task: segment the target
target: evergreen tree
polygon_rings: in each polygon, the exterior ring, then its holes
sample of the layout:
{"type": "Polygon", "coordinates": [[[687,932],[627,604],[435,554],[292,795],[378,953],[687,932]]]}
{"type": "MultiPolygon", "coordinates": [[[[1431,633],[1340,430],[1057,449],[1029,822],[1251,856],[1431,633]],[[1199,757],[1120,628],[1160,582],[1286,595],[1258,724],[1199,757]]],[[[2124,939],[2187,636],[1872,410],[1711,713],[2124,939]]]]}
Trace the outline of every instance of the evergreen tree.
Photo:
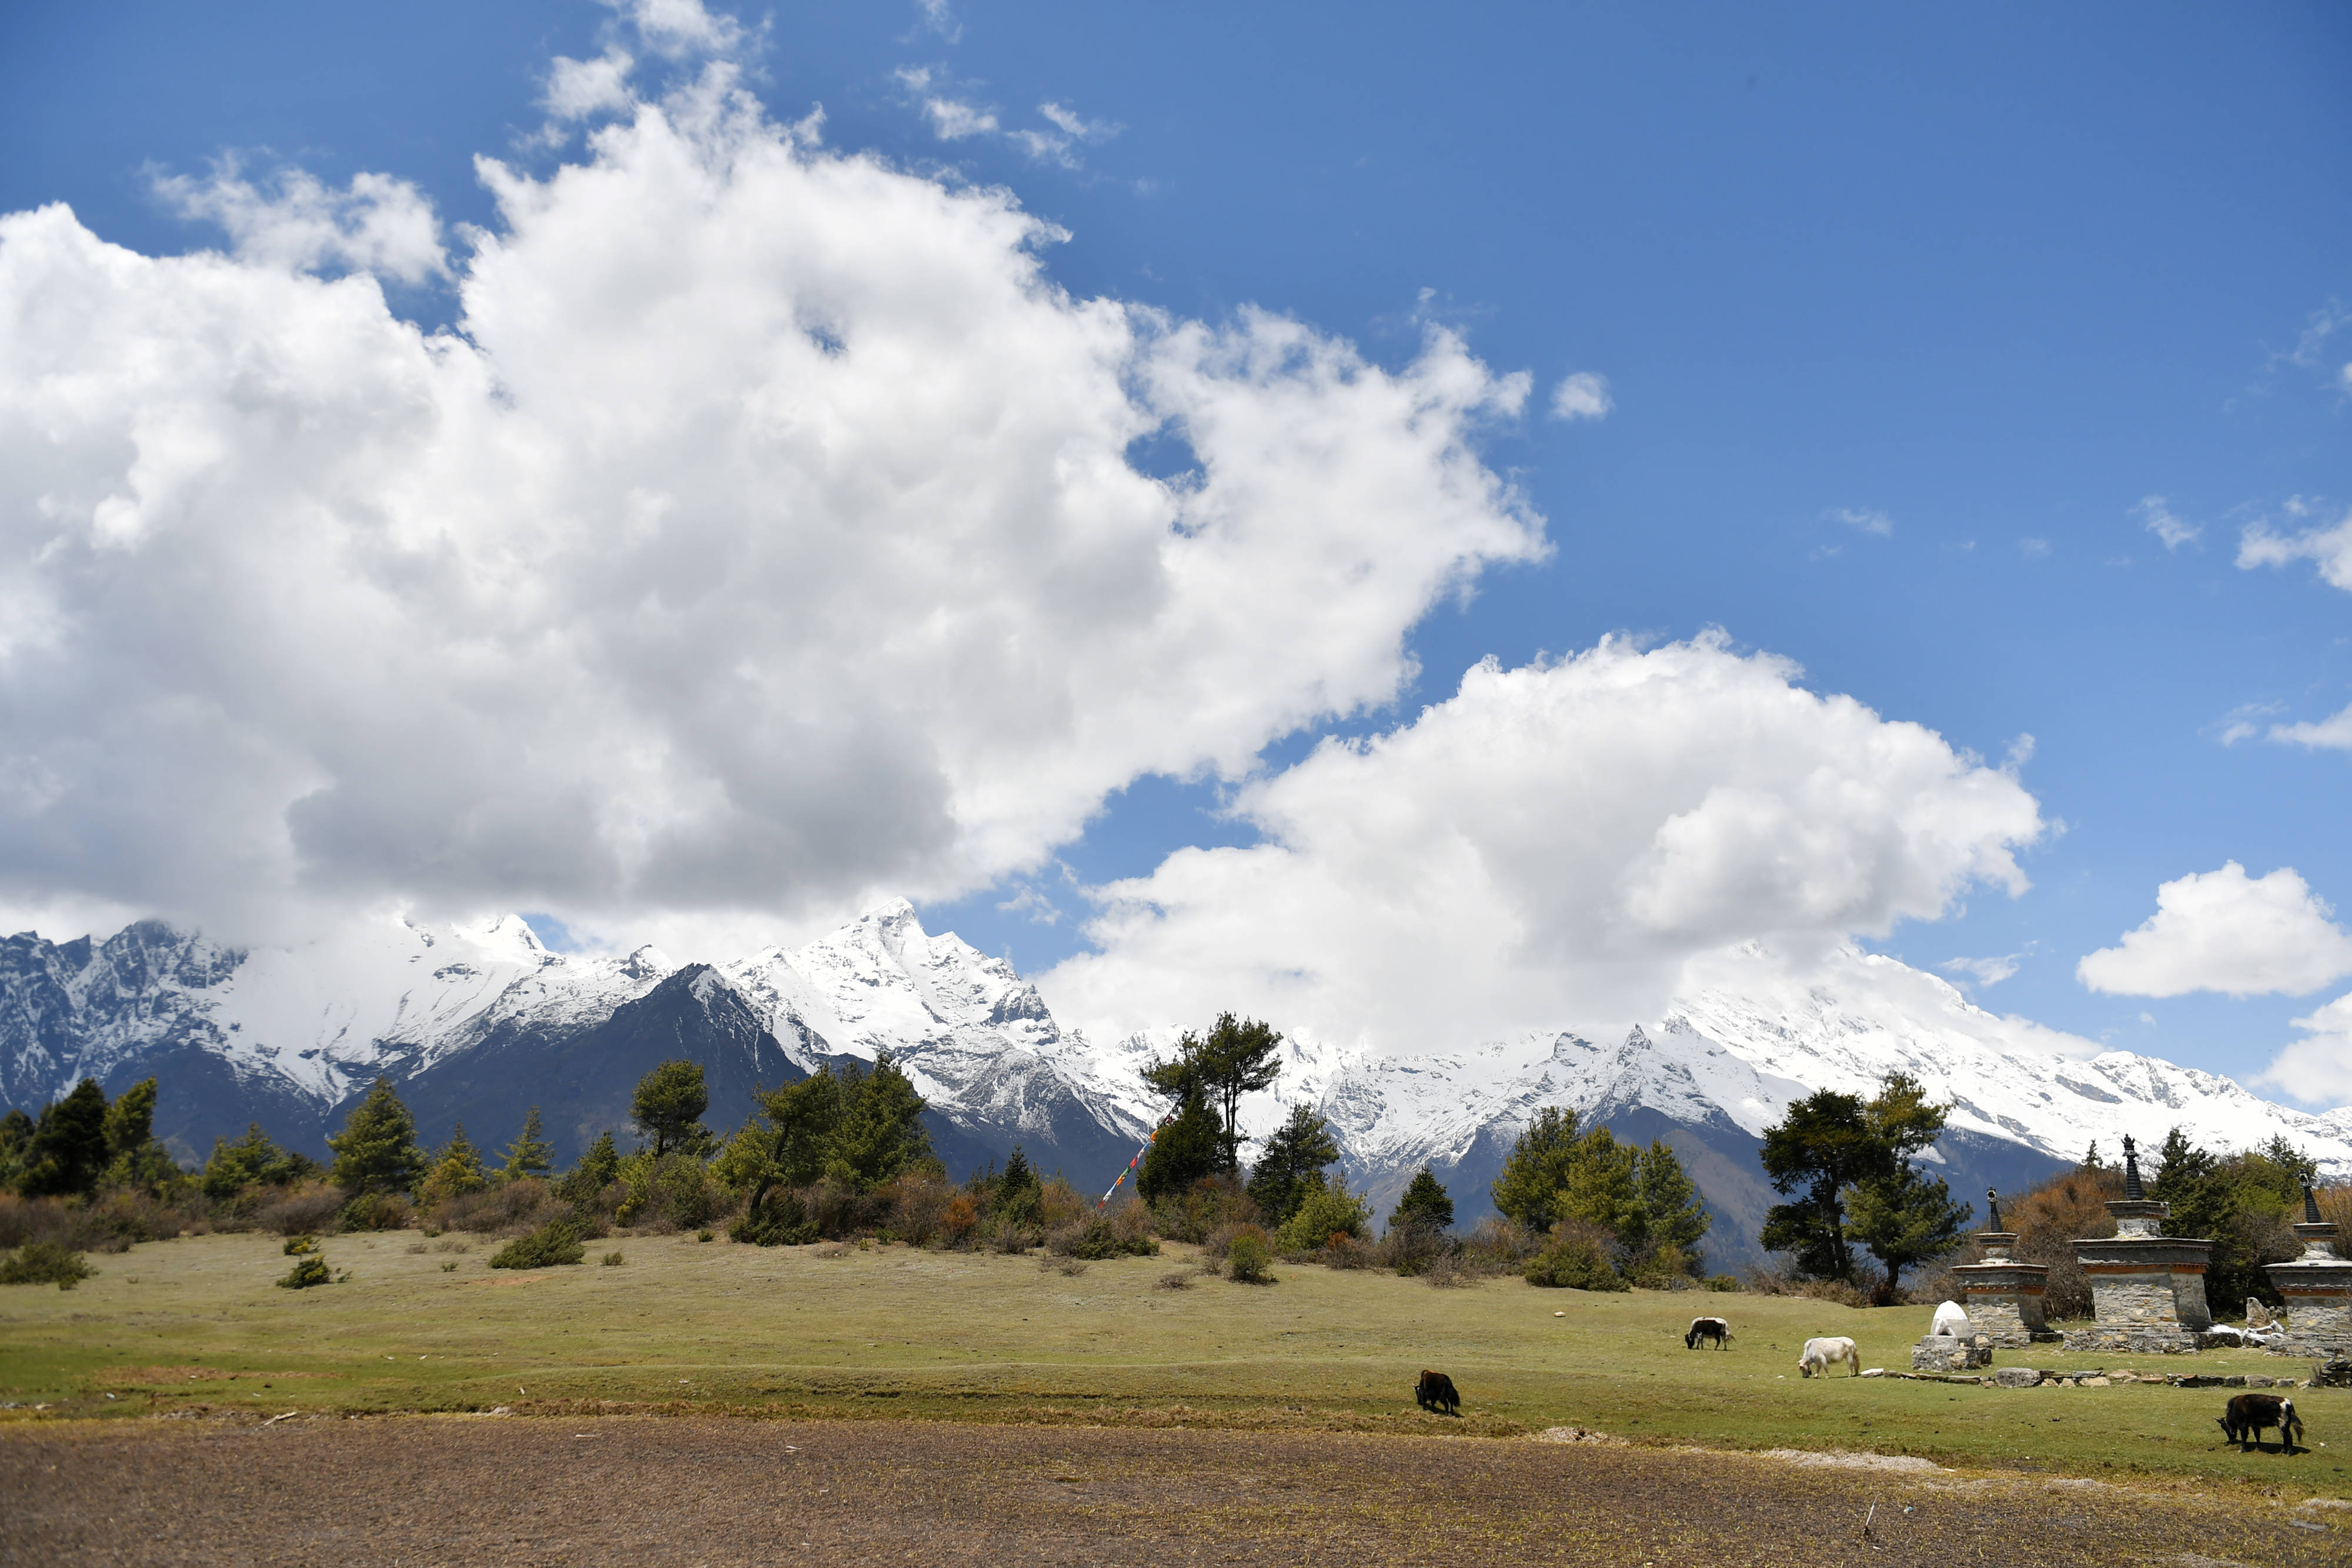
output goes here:
{"type": "Polygon", "coordinates": [[[1654,1140],[1647,1149],[1639,1152],[1636,1164],[1636,1184],[1648,1245],[1658,1252],[1671,1247],[1681,1253],[1694,1274],[1698,1269],[1697,1245],[1710,1228],[1711,1219],[1695,1182],[1687,1175],[1672,1147],[1662,1140],[1654,1140]]]}
{"type": "Polygon", "coordinates": [[[1579,1142],[1575,1110],[1545,1106],[1517,1139],[1503,1168],[1489,1190],[1496,1210],[1531,1232],[1545,1233],[1564,1216],[1561,1206],[1569,1180],[1570,1162],[1579,1142]]]}
{"type": "Polygon", "coordinates": [[[1942,1132],[1950,1107],[1932,1103],[1916,1080],[1898,1071],[1885,1078],[1879,1093],[1864,1107],[1868,1124],[1885,1149],[1886,1169],[1853,1187],[1846,1228],[1849,1238],[1864,1244],[1885,1270],[1885,1292],[1892,1299],[1904,1269],[1945,1255],[1959,1244],[1973,1210],[1951,1199],[1945,1179],[1929,1176],[1912,1163],[1942,1132]]]}
{"type": "Polygon", "coordinates": [[[23,1177],[35,1126],[33,1120],[21,1108],[11,1108],[0,1120],[0,1191],[12,1191],[17,1188],[23,1177]]]}
{"type": "Polygon", "coordinates": [[[656,1157],[673,1152],[706,1156],[715,1146],[715,1138],[700,1121],[709,1103],[703,1065],[688,1060],[669,1060],[661,1063],[640,1079],[632,1100],[631,1120],[643,1134],[653,1138],[653,1153],[656,1157]]]}
{"type": "Polygon", "coordinates": [[[863,1071],[854,1062],[845,1064],[842,1073],[842,1118],[825,1169],[828,1179],[865,1193],[909,1172],[933,1155],[929,1134],[920,1120],[927,1103],[887,1051],[878,1053],[871,1069],[863,1071]]]}
{"type": "Polygon", "coordinates": [[[1027,1160],[1024,1147],[1016,1143],[1003,1174],[993,1183],[993,1212],[997,1218],[1007,1221],[1021,1222],[1035,1219],[1042,1203],[1042,1183],[1027,1160]]]}
{"type": "Polygon", "coordinates": [[[281,1149],[268,1137],[257,1123],[249,1123],[247,1134],[236,1141],[216,1138],[199,1181],[205,1196],[218,1202],[233,1198],[248,1185],[288,1185],[305,1178],[318,1169],[314,1161],[281,1149]]]}
{"type": "Polygon", "coordinates": [[[1872,1128],[1861,1096],[1824,1089],[1790,1104],[1781,1123],[1766,1130],[1760,1158],[1773,1186],[1784,1196],[1802,1193],[1798,1201],[1769,1207],[1759,1239],[1766,1249],[1790,1252],[1801,1274],[1851,1281],[1855,1275],[1846,1236],[1843,1194],[1856,1183],[1889,1175],[1888,1147],[1872,1128]]]}
{"type": "Polygon", "coordinates": [[[1305,1180],[1338,1160],[1340,1153],[1325,1119],[1304,1103],[1293,1106],[1289,1118],[1269,1136],[1250,1176],[1247,1190],[1267,1228],[1277,1228],[1296,1213],[1303,1197],[1305,1180]]]}
{"type": "Polygon", "coordinates": [[[1451,1228],[1454,1220],[1454,1206],[1444,1186],[1437,1180],[1429,1166],[1425,1163],[1408,1185],[1387,1222],[1390,1230],[1416,1227],[1442,1232],[1451,1228]]]}
{"type": "Polygon", "coordinates": [[[477,1149],[467,1137],[461,1122],[455,1125],[450,1140],[436,1153],[417,1193],[420,1204],[428,1208],[459,1197],[484,1190],[490,1185],[477,1149]]]}
{"type": "Polygon", "coordinates": [[[1143,1073],[1146,1081],[1181,1108],[1197,1092],[1219,1113],[1222,1170],[1233,1174],[1239,1170],[1238,1103],[1244,1095],[1272,1086],[1280,1071],[1276,1053],[1284,1037],[1266,1023],[1222,1013],[1205,1039],[1188,1032],[1179,1040],[1177,1054],[1171,1061],[1153,1062],[1143,1073]]]}
{"type": "Polygon", "coordinates": [[[379,1076],[363,1100],[348,1113],[342,1133],[328,1136],[327,1143],[336,1155],[329,1177],[348,1193],[411,1191],[424,1174],[426,1158],[416,1144],[415,1120],[394,1092],[388,1077],[379,1076]]]}
{"type": "Polygon", "coordinates": [[[20,1188],[28,1196],[89,1194],[94,1192],[108,1162],[107,1119],[110,1102],[95,1081],[85,1077],[67,1096],[44,1107],[28,1141],[20,1188]]]}
{"type": "Polygon", "coordinates": [[[1604,1227],[1615,1234],[1630,1254],[1640,1255],[1648,1249],[1645,1218],[1640,1204],[1634,1168],[1635,1145],[1619,1144],[1610,1127],[1593,1127],[1576,1141],[1568,1156],[1566,1180],[1558,1198],[1559,1218],[1581,1219],[1604,1227]]]}
{"type": "Polygon", "coordinates": [[[622,1159],[612,1131],[606,1130],[589,1146],[574,1167],[562,1177],[557,1186],[558,1196],[575,1206],[590,1204],[618,1177],[622,1159]]]}
{"type": "Polygon", "coordinates": [[[551,1145],[544,1139],[540,1108],[535,1104],[529,1109],[522,1132],[506,1149],[499,1175],[502,1181],[512,1181],[526,1176],[544,1176],[551,1169],[551,1145]]]}
{"type": "Polygon", "coordinates": [[[1224,1147],[1222,1125],[1205,1093],[1197,1092],[1181,1104],[1173,1119],[1157,1132],[1138,1171],[1138,1191],[1147,1203],[1186,1191],[1198,1180],[1222,1171],[1224,1147]]]}
{"type": "Polygon", "coordinates": [[[152,1140],[153,1115],[158,1097],[158,1080],[151,1076],[128,1089],[110,1104],[104,1121],[104,1134],[109,1162],[130,1156],[143,1149],[152,1140]]]}

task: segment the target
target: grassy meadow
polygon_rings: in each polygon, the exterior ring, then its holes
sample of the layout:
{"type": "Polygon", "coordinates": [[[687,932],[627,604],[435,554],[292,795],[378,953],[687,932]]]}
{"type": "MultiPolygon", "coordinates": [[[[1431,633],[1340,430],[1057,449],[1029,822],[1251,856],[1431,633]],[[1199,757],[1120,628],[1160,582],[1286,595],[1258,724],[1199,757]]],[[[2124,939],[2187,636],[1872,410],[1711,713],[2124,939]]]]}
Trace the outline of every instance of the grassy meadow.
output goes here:
{"type": "MultiPolygon", "coordinates": [[[[208,1412],[667,1412],[1514,1434],[1570,1425],[1637,1442],[1865,1450],[1926,1456],[1953,1466],[2254,1484],[2286,1495],[2352,1495],[2352,1391],[2298,1390],[2310,1453],[2238,1455],[2213,1425],[2225,1395],[2147,1385],[2013,1391],[1890,1379],[1800,1380],[1793,1364],[1807,1335],[1851,1334],[1868,1365],[1903,1370],[1927,1309],[1857,1310],[1793,1297],[1536,1290],[1513,1277],[1449,1291],[1391,1275],[1278,1265],[1278,1283],[1255,1288],[1202,1275],[1180,1291],[1160,1283],[1192,1262],[1192,1250],[1093,1263],[1071,1276],[1030,1258],[877,1248],[755,1248],[680,1235],[617,1237],[592,1245],[586,1265],[530,1271],[489,1270],[490,1242],[408,1231],[328,1238],[323,1252],[350,1282],[296,1291],[273,1286],[290,1266],[276,1236],[209,1234],[93,1257],[100,1272],[76,1289],[0,1288],[0,1421],[208,1412]],[[1459,1424],[1415,1409],[1412,1384],[1424,1365],[1450,1373],[1465,1399],[1459,1424]],[[1738,1337],[1729,1353],[1684,1350],[1682,1328],[1703,1311],[1727,1315],[1738,1337]]],[[[2306,1365],[2245,1353],[2138,1360],[2059,1355],[2053,1349],[2000,1354],[1996,1364],[2305,1375],[2306,1365]]]]}

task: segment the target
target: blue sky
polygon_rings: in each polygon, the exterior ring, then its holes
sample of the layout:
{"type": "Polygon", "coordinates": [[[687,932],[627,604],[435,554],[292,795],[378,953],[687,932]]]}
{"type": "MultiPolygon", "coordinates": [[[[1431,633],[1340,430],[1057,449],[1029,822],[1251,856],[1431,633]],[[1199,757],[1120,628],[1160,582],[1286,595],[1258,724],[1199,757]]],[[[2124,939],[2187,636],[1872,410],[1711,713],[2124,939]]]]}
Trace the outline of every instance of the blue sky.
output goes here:
{"type": "MultiPolygon", "coordinates": [[[[2018,776],[2054,829],[2019,852],[2030,892],[1976,884],[1942,921],[1906,921],[1871,945],[1920,967],[2015,955],[1984,1005],[2123,1047],[2241,1075],[2263,1065],[2331,991],[2150,998],[2088,990],[2074,966],[2155,914],[2158,885],[2236,861],[2256,878],[2291,865],[2318,898],[2352,910],[2351,754],[2265,739],[2266,726],[2324,720],[2352,704],[2352,597],[2304,561],[2241,568],[2242,530],[2318,528],[2352,507],[2352,16],[2337,6],[1990,6],[1933,15],[1861,6],[1704,7],[1098,6],[955,5],[750,11],[749,85],[779,121],[823,105],[828,146],[876,152],[905,170],[1010,189],[1024,208],[1069,231],[1045,263],[1059,286],[1213,322],[1255,304],[1340,337],[1392,371],[1412,361],[1430,322],[1451,326],[1489,367],[1532,373],[1526,412],[1482,426],[1480,454],[1548,523],[1549,559],[1492,566],[1412,628],[1420,676],[1394,704],[1280,736],[1262,754],[1278,770],[1327,734],[1381,731],[1448,697],[1475,662],[1578,653],[1613,632],[1671,643],[1719,626],[1734,646],[1795,660],[1810,690],[1843,694],[1999,765],[2030,734],[2018,776]],[[1606,377],[1606,418],[1548,418],[1555,386],[1571,371],[1606,377]],[[994,117],[995,131],[943,140],[932,99],[994,117]],[[2194,536],[2159,538],[2149,497],[2194,536]]],[[[450,223],[499,224],[473,162],[482,152],[544,172],[571,153],[530,147],[551,57],[592,58],[614,35],[598,5],[15,8],[0,18],[0,212],[63,201],[100,237],[154,256],[221,243],[157,194],[157,173],[199,175],[222,154],[306,169],[333,186],[370,170],[414,183],[450,223]]],[[[1085,949],[1081,885],[1146,875],[1176,848],[1254,842],[1255,829],[1219,814],[1228,787],[1146,775],[1118,793],[1051,867],[922,911],[1031,971],[1085,949]]],[[[456,319],[450,286],[391,286],[394,309],[430,327],[456,319]]]]}

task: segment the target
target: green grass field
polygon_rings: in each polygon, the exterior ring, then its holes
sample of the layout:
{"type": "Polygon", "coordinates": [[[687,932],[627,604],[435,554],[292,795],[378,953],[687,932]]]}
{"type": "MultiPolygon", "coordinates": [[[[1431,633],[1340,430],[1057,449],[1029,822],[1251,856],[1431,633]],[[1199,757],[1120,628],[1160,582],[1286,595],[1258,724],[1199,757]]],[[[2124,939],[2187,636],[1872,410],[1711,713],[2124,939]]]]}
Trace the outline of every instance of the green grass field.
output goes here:
{"type": "MultiPolygon", "coordinates": [[[[323,1250],[351,1282],[294,1292],[272,1286],[289,1266],[275,1236],[216,1235],[150,1244],[92,1260],[101,1271],[75,1290],[0,1288],[0,1396],[7,1419],[215,1411],[687,1410],[772,1415],[1514,1433],[1572,1425],[1640,1442],[1852,1449],[1926,1456],[1956,1466],[2252,1484],[2292,1495],[2351,1496],[2352,1392],[2296,1390],[2311,1452],[2241,1455],[2220,1441],[2221,1393],[2151,1385],[1998,1390],[1894,1379],[1800,1380],[1793,1363],[1807,1335],[1851,1334],[1868,1365],[1905,1370],[1927,1309],[1859,1311],[1790,1297],[1538,1291],[1514,1278],[1444,1291],[1389,1275],[1284,1265],[1276,1285],[1252,1288],[1205,1276],[1181,1291],[1154,1288],[1192,1253],[1093,1263],[1074,1278],[1021,1259],[877,1247],[836,1257],[675,1236],[617,1238],[592,1245],[587,1265],[518,1273],[486,1267],[495,1244],[402,1232],[329,1239],[323,1250]],[[1449,1372],[1466,1401],[1459,1425],[1414,1409],[1412,1385],[1423,1365],[1449,1372]],[[1728,1315],[1738,1338],[1729,1353],[1684,1350],[1681,1330],[1699,1312],[1728,1315]]],[[[2005,1352],[1996,1364],[2302,1375],[2306,1365],[2244,1353],[2118,1361],[2005,1352]]]]}

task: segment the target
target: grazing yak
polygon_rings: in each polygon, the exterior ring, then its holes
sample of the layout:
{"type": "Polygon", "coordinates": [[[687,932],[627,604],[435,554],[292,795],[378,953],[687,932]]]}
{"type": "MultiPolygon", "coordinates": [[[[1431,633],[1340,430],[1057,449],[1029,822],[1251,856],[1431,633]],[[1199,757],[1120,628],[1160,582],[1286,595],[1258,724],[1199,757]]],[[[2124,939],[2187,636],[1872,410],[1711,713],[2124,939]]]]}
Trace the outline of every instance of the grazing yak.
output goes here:
{"type": "Polygon", "coordinates": [[[1726,1349],[1732,1337],[1728,1322],[1719,1317],[1703,1316],[1693,1320],[1685,1335],[1685,1349],[1695,1349],[1701,1341],[1711,1342],[1717,1349],[1726,1349]]]}
{"type": "Polygon", "coordinates": [[[1423,1370],[1420,1375],[1416,1389],[1416,1402],[1423,1409],[1459,1417],[1460,1397],[1449,1375],[1440,1372],[1423,1370]]]}
{"type": "Polygon", "coordinates": [[[2248,1393],[2236,1396],[2228,1402],[2224,1416],[2219,1419],[2228,1440],[2239,1443],[2242,1453],[2251,1445],[2260,1446],[2260,1432],[2268,1427],[2281,1431],[2284,1453],[2294,1454],[2304,1430],[2292,1399],[2266,1394],[2248,1393]]]}
{"type": "Polygon", "coordinates": [[[1857,1346],[1850,1337],[1838,1336],[1809,1339],[1804,1346],[1799,1365],[1801,1376],[1810,1377],[1818,1374],[1826,1377],[1831,1365],[1842,1362],[1848,1365],[1850,1377],[1860,1373],[1857,1346]]]}

